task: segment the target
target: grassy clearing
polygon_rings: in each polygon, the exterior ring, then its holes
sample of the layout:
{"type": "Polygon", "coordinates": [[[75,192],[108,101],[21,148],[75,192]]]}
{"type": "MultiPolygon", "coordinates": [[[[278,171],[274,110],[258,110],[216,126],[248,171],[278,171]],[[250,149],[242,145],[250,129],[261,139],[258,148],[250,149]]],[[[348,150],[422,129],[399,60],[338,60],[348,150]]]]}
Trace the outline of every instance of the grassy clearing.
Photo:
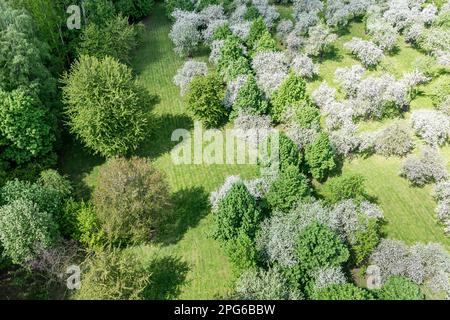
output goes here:
{"type": "MultiPolygon", "coordinates": [[[[258,175],[257,167],[248,165],[174,165],[169,154],[177,142],[171,142],[171,133],[178,128],[193,129],[193,120],[187,113],[185,104],[172,80],[177,69],[185,62],[173,52],[169,36],[171,22],[166,18],[161,4],[157,4],[154,13],[147,19],[144,44],[136,53],[132,64],[140,81],[151,92],[159,95],[159,102],[154,110],[158,124],[136,155],[151,158],[159,168],[165,172],[172,188],[175,207],[175,215],[157,244],[134,248],[144,260],[154,254],[164,257],[172,255],[177,258],[164,260],[167,264],[154,275],[154,291],[148,295],[155,298],[211,299],[225,293],[233,278],[229,263],[218,243],[210,237],[212,219],[208,203],[208,194],[222,183],[227,176],[237,174],[246,179],[258,175]]],[[[450,242],[443,236],[442,227],[437,224],[434,214],[435,205],[430,194],[430,187],[422,189],[411,188],[407,181],[397,176],[401,160],[372,157],[368,159],[357,159],[345,163],[343,171],[359,172],[367,178],[367,187],[370,193],[378,198],[379,203],[384,210],[387,222],[385,229],[388,236],[409,242],[420,241],[444,242],[449,248],[450,242]]],[[[104,159],[93,156],[77,142],[66,143],[61,159],[61,169],[72,178],[80,195],[88,198],[96,183],[98,168],[104,163],[104,159]]],[[[358,61],[342,50],[342,45],[353,36],[364,37],[363,23],[354,23],[338,42],[336,55],[326,58],[321,65],[320,78],[309,84],[309,90],[315,89],[323,79],[333,84],[334,71],[338,67],[354,65],[358,61]]],[[[405,45],[400,47],[399,55],[385,58],[399,73],[410,69],[409,62],[421,54],[405,45]]],[[[195,59],[207,60],[207,51],[202,51],[195,59]]],[[[450,146],[442,150],[446,158],[450,159],[450,146]]],[[[283,7],[279,10],[287,17],[290,9],[283,7]]],[[[420,97],[429,103],[428,97],[420,97]]],[[[380,125],[373,123],[374,129],[380,125]]]]}

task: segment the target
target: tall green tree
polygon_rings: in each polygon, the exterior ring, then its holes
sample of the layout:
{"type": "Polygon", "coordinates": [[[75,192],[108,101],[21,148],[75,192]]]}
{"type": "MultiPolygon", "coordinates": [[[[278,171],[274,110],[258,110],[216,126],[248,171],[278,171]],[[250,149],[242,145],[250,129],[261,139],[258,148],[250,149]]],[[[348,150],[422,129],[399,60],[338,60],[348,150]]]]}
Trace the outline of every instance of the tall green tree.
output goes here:
{"type": "Polygon", "coordinates": [[[140,86],[134,78],[132,70],[127,66],[108,56],[102,59],[88,56],[81,56],[74,64],[70,72],[65,74],[62,80],[63,85],[63,100],[65,104],[65,111],[71,131],[96,153],[109,157],[124,155],[136,149],[145,137],[149,129],[150,119],[150,109],[152,98],[145,89],[140,86]]]}

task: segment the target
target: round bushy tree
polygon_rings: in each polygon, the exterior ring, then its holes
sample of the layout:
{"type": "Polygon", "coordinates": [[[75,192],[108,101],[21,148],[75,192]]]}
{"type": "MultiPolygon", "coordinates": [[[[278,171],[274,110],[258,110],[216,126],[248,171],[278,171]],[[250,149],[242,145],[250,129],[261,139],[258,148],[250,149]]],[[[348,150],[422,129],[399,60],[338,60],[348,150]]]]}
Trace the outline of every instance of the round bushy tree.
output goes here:
{"type": "Polygon", "coordinates": [[[150,282],[151,273],[146,269],[134,254],[122,252],[117,250],[105,250],[99,251],[86,259],[81,266],[83,273],[81,288],[75,294],[75,299],[86,300],[139,300],[143,299],[143,292],[150,282]]]}
{"type": "Polygon", "coordinates": [[[101,226],[110,242],[114,244],[141,243],[150,240],[154,231],[160,226],[162,220],[169,214],[169,187],[163,174],[156,169],[148,160],[137,158],[127,160],[123,158],[117,158],[110,161],[99,170],[99,183],[94,191],[93,202],[101,226]]]}
{"type": "Polygon", "coordinates": [[[24,264],[28,261],[36,258],[38,247],[45,248],[52,246],[57,235],[57,226],[51,213],[40,210],[39,206],[31,201],[26,199],[17,199],[4,206],[0,207],[0,239],[5,255],[11,259],[13,263],[20,264],[24,264]]]}
{"type": "Polygon", "coordinates": [[[305,153],[305,159],[311,173],[314,178],[320,181],[324,180],[332,170],[334,170],[336,166],[335,159],[334,161],[335,155],[332,148],[327,133],[321,132],[312,143],[306,146],[305,153]]]}
{"type": "Polygon", "coordinates": [[[300,234],[297,243],[297,254],[300,266],[309,272],[313,272],[322,267],[327,266],[334,267],[339,266],[347,261],[350,255],[349,251],[338,235],[333,232],[328,226],[315,222],[314,222],[303,230],[300,234]]]}
{"type": "Polygon", "coordinates": [[[304,197],[309,196],[311,192],[307,178],[300,171],[299,166],[287,165],[279,174],[278,178],[273,182],[266,197],[269,204],[273,210],[288,211],[293,207],[293,205],[304,197]]]}
{"type": "Polygon", "coordinates": [[[271,115],[274,122],[281,122],[287,107],[293,104],[301,102],[309,99],[306,93],[306,84],[304,80],[299,76],[291,72],[283,81],[279,88],[272,94],[271,101],[272,104],[271,115]]]}
{"type": "Polygon", "coordinates": [[[262,214],[255,201],[242,182],[237,182],[232,185],[226,196],[221,199],[218,205],[218,208],[214,214],[214,218],[216,226],[215,238],[225,242],[236,238],[240,232],[243,232],[253,240],[255,233],[262,218],[262,214]]]}
{"type": "Polygon", "coordinates": [[[424,300],[424,295],[418,285],[412,281],[406,278],[399,276],[391,276],[383,286],[379,292],[378,297],[383,300],[424,300]]]}
{"type": "Polygon", "coordinates": [[[49,114],[47,108],[43,106],[37,97],[28,94],[22,89],[15,90],[11,92],[5,92],[0,87],[0,144],[3,148],[1,157],[7,160],[11,160],[19,164],[21,164],[36,158],[47,154],[53,149],[53,145],[56,139],[54,129],[48,122],[49,114]]]}
{"type": "Polygon", "coordinates": [[[228,110],[222,105],[225,93],[221,79],[216,74],[211,74],[204,76],[196,76],[190,83],[187,95],[188,108],[192,112],[196,119],[203,121],[208,126],[217,126],[221,124],[227,116],[228,110]]]}
{"type": "Polygon", "coordinates": [[[133,71],[128,67],[120,63],[115,59],[108,56],[100,60],[94,57],[82,56],[73,65],[70,73],[65,75],[63,79],[63,98],[66,105],[65,111],[68,118],[68,123],[71,131],[96,153],[109,157],[128,154],[128,152],[136,149],[145,136],[148,129],[151,97],[133,78],[133,71]]]}

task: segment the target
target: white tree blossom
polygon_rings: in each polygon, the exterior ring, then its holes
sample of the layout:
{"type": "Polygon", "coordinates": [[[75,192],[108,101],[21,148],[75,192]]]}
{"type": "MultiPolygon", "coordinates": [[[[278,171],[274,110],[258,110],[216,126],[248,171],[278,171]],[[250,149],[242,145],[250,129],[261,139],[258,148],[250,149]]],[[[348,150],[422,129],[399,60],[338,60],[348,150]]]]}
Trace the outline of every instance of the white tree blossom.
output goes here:
{"type": "Polygon", "coordinates": [[[269,29],[273,27],[274,23],[279,17],[280,16],[275,6],[271,5],[269,5],[268,0],[252,0],[252,3],[254,7],[258,10],[262,17],[263,17],[266,24],[269,29]]]}
{"type": "Polygon", "coordinates": [[[309,55],[316,56],[323,53],[325,51],[337,40],[337,35],[331,32],[331,31],[325,24],[319,24],[309,28],[308,33],[308,37],[306,40],[304,48],[304,52],[309,55]]]}
{"type": "Polygon", "coordinates": [[[288,63],[287,58],[285,54],[281,52],[260,52],[255,55],[252,62],[252,66],[255,71],[256,75],[257,82],[260,88],[269,96],[277,89],[287,75],[288,73],[288,63]]]}
{"type": "Polygon", "coordinates": [[[434,193],[433,195],[437,202],[436,213],[439,219],[444,223],[446,227],[445,231],[448,233],[450,232],[450,229],[447,229],[450,224],[450,180],[445,180],[440,182],[435,185],[434,193]]]}
{"type": "Polygon", "coordinates": [[[319,74],[319,67],[313,63],[312,59],[305,55],[297,54],[299,55],[295,55],[293,59],[292,58],[291,66],[295,73],[296,73],[303,77],[308,78],[312,78],[317,75],[319,74]]]}
{"type": "Polygon", "coordinates": [[[335,72],[335,79],[340,85],[343,90],[348,97],[352,97],[356,96],[359,88],[359,84],[366,70],[365,68],[358,64],[348,68],[337,68],[335,72]]]}
{"type": "Polygon", "coordinates": [[[247,39],[250,31],[251,26],[251,22],[247,21],[242,21],[244,22],[236,23],[231,25],[230,28],[234,35],[238,37],[243,40],[247,39]]]}
{"type": "Polygon", "coordinates": [[[225,40],[216,40],[211,43],[211,52],[209,55],[209,62],[216,65],[219,61],[222,49],[225,43],[225,40]]]}
{"type": "Polygon", "coordinates": [[[330,132],[329,136],[330,138],[330,142],[335,152],[339,155],[344,157],[348,157],[357,151],[360,145],[360,139],[356,135],[358,128],[356,124],[352,123],[347,123],[338,130],[330,132]]]}
{"type": "Polygon", "coordinates": [[[176,21],[172,26],[169,36],[174,44],[174,51],[181,56],[188,55],[192,54],[194,50],[198,47],[201,42],[202,38],[201,32],[198,29],[198,22],[194,22],[189,18],[185,18],[179,17],[176,21]]]}
{"type": "Polygon", "coordinates": [[[315,271],[313,276],[314,280],[314,286],[315,290],[317,290],[328,287],[328,286],[336,284],[343,284],[347,282],[346,276],[343,272],[341,267],[322,267],[315,271]]]}
{"type": "Polygon", "coordinates": [[[235,132],[242,133],[238,136],[242,139],[248,142],[252,147],[257,148],[260,143],[265,140],[270,133],[274,130],[271,126],[271,121],[269,116],[265,116],[252,115],[240,112],[234,122],[234,129],[237,131],[235,132]]]}
{"type": "Polygon", "coordinates": [[[432,146],[437,146],[442,145],[448,140],[450,133],[450,117],[442,112],[429,109],[422,109],[420,110],[416,110],[412,112],[411,121],[412,128],[413,128],[418,136],[425,140],[425,142],[432,146]]]}
{"type": "Polygon", "coordinates": [[[352,40],[344,44],[344,48],[348,50],[354,55],[367,67],[373,66],[378,64],[384,56],[383,51],[377,45],[372,42],[364,40],[354,37],[352,40]]]}
{"type": "Polygon", "coordinates": [[[400,172],[400,176],[407,178],[413,185],[422,186],[431,182],[438,182],[444,180],[449,176],[444,165],[441,157],[436,150],[429,148],[425,148],[419,156],[409,155],[403,163],[400,172]]]}
{"type": "Polygon", "coordinates": [[[185,95],[189,86],[189,84],[194,77],[200,75],[205,75],[209,72],[206,63],[193,60],[188,60],[177,72],[173,79],[174,84],[181,88],[180,89],[181,95],[185,95]]]}
{"type": "Polygon", "coordinates": [[[411,136],[410,132],[403,126],[399,125],[397,122],[382,129],[375,133],[373,140],[373,145],[375,153],[385,156],[404,156],[412,150],[414,145],[411,136]]]}
{"type": "Polygon", "coordinates": [[[326,82],[322,82],[320,86],[312,93],[312,98],[315,104],[321,108],[323,109],[324,108],[328,105],[336,101],[336,89],[329,86],[326,82]]]}
{"type": "Polygon", "coordinates": [[[269,262],[278,262],[281,266],[290,267],[295,265],[299,262],[296,256],[296,243],[299,235],[304,228],[316,221],[331,227],[330,216],[330,211],[318,202],[314,201],[309,203],[300,203],[288,213],[282,213],[276,212],[269,218],[262,222],[261,227],[261,231],[257,239],[257,246],[259,250],[269,262]]]}
{"type": "Polygon", "coordinates": [[[396,29],[392,25],[385,21],[377,17],[373,19],[368,19],[367,24],[367,29],[369,33],[372,37],[372,41],[380,48],[385,51],[391,51],[396,46],[398,39],[398,34],[396,29]]]}

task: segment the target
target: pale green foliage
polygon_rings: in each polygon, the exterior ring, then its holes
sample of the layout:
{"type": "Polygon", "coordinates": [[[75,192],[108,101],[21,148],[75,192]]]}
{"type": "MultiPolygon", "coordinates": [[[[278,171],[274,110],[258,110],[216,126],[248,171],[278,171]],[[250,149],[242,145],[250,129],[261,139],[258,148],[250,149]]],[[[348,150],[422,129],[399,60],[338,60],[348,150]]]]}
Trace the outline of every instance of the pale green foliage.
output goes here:
{"type": "Polygon", "coordinates": [[[37,253],[38,247],[49,247],[53,242],[57,233],[57,227],[50,212],[41,211],[38,205],[27,199],[18,199],[0,208],[0,242],[4,250],[4,254],[10,258],[15,263],[20,264],[24,264],[28,261],[36,257],[37,253]]]}
{"type": "Polygon", "coordinates": [[[93,194],[93,202],[101,226],[109,242],[116,244],[139,243],[149,241],[164,217],[169,214],[169,187],[163,174],[154,168],[148,160],[137,158],[129,160],[122,158],[117,158],[110,161],[99,170],[99,182],[93,194]]]}
{"type": "Polygon", "coordinates": [[[139,300],[143,299],[143,292],[150,282],[150,273],[144,267],[134,254],[122,252],[118,250],[106,250],[97,252],[86,260],[83,264],[81,269],[83,274],[81,289],[76,292],[75,298],[82,300],[139,300]]]}
{"type": "Polygon", "coordinates": [[[81,39],[78,50],[78,55],[87,55],[94,56],[98,58],[102,58],[108,55],[124,63],[130,63],[130,54],[136,47],[138,43],[138,33],[140,28],[144,28],[142,24],[133,25],[129,25],[126,17],[118,16],[106,22],[105,26],[101,26],[94,24],[89,24],[83,31],[80,37],[81,39]]]}
{"type": "Polygon", "coordinates": [[[65,75],[62,81],[64,85],[63,92],[63,98],[66,105],[66,113],[71,131],[84,142],[84,144],[95,152],[107,157],[123,155],[136,149],[147,133],[150,117],[150,106],[151,98],[146,91],[133,78],[132,70],[111,57],[106,57],[100,60],[94,57],[82,56],[73,65],[70,73],[65,75]]]}

